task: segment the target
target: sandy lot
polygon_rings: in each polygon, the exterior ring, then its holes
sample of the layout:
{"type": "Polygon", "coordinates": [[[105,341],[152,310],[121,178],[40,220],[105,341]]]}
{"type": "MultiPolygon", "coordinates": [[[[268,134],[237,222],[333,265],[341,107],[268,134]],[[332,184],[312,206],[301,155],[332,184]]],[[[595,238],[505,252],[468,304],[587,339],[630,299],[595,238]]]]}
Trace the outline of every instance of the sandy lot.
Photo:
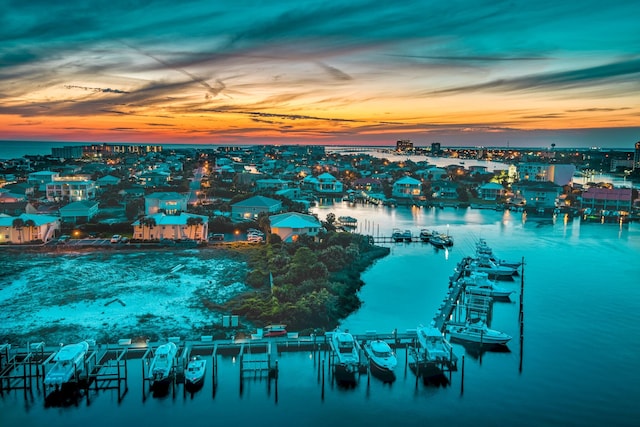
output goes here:
{"type": "Polygon", "coordinates": [[[247,290],[243,282],[247,269],[246,264],[219,251],[201,250],[178,250],[174,251],[118,251],[67,253],[63,254],[0,252],[0,343],[6,342],[20,344],[43,341],[48,345],[92,338],[101,343],[115,342],[122,338],[148,338],[153,340],[176,336],[187,339],[210,333],[212,326],[221,324],[222,313],[210,308],[224,303],[234,296],[247,290]]]}

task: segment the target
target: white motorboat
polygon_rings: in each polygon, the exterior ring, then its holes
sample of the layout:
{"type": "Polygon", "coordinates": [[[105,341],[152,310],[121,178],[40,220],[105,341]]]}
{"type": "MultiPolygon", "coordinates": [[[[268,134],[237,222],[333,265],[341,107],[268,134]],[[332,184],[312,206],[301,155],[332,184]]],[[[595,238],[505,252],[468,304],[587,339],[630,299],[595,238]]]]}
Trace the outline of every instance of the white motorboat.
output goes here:
{"type": "Polygon", "coordinates": [[[371,368],[376,369],[383,373],[392,373],[397,365],[397,357],[387,342],[383,340],[376,339],[365,343],[363,347],[365,354],[369,360],[371,368]]]}
{"type": "Polygon", "coordinates": [[[511,277],[516,272],[516,268],[496,264],[490,260],[488,256],[484,255],[481,255],[474,259],[470,262],[469,267],[471,271],[487,273],[489,275],[493,277],[511,277]]]}
{"type": "Polygon", "coordinates": [[[470,294],[477,295],[488,296],[497,299],[508,299],[513,290],[498,286],[493,281],[489,280],[487,273],[479,272],[472,272],[470,275],[462,279],[465,287],[465,291],[470,294]]]}
{"type": "Polygon", "coordinates": [[[487,327],[486,323],[481,320],[477,320],[475,321],[469,321],[462,325],[449,325],[448,331],[452,339],[473,343],[484,344],[506,344],[512,337],[509,335],[504,333],[487,327]]]}
{"type": "Polygon", "coordinates": [[[175,357],[177,353],[177,346],[172,342],[167,342],[157,348],[149,368],[149,379],[153,380],[154,383],[159,383],[168,381],[171,378],[175,361],[175,357]]]}
{"type": "Polygon", "coordinates": [[[192,386],[200,384],[204,381],[205,374],[207,362],[199,356],[195,356],[188,362],[185,374],[185,381],[186,385],[192,385],[192,386]]]}
{"type": "Polygon", "coordinates": [[[402,236],[403,240],[407,242],[411,242],[412,240],[412,233],[411,231],[407,229],[402,232],[402,236]]]}
{"type": "Polygon", "coordinates": [[[84,359],[89,347],[87,341],[83,341],[75,344],[70,344],[62,347],[55,356],[53,360],[55,364],[46,375],[44,381],[44,385],[59,387],[75,378],[84,371],[84,359]]]}
{"type": "Polygon", "coordinates": [[[404,239],[403,232],[399,229],[393,229],[392,236],[392,240],[395,242],[400,242],[404,241],[404,239]]]}
{"type": "Polygon", "coordinates": [[[359,345],[352,335],[347,332],[336,331],[332,333],[331,339],[331,343],[337,359],[335,364],[335,368],[346,373],[353,374],[358,371],[360,361],[360,357],[359,353],[360,349],[359,345]]]}
{"type": "Polygon", "coordinates": [[[426,327],[421,326],[416,329],[418,337],[417,355],[418,359],[416,362],[437,364],[441,363],[450,362],[453,356],[452,347],[441,332],[436,328],[432,326],[426,327]]]}
{"type": "Polygon", "coordinates": [[[483,238],[480,238],[476,245],[476,252],[477,256],[486,255],[491,261],[497,265],[501,266],[510,267],[515,269],[519,268],[522,264],[521,262],[508,261],[500,259],[496,256],[483,238]]]}

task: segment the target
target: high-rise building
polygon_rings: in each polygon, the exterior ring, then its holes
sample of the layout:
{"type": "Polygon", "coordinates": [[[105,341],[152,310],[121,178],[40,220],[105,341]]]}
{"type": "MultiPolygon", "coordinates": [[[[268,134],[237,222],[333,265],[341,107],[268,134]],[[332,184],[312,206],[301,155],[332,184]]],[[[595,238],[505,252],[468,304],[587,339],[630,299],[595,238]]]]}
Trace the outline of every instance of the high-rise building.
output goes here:
{"type": "Polygon", "coordinates": [[[635,145],[635,149],[633,165],[632,169],[636,170],[635,169],[637,168],[640,169],[640,142],[636,142],[635,145]]]}
{"type": "Polygon", "coordinates": [[[398,140],[396,144],[396,151],[402,152],[407,151],[413,151],[414,147],[410,140],[398,140]]]}

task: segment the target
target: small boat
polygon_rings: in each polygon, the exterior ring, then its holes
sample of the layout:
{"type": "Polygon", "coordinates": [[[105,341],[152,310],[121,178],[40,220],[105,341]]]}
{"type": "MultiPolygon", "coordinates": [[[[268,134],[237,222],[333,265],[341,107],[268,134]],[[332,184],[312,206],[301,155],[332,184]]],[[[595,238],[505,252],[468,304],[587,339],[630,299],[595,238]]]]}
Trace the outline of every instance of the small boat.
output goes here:
{"type": "Polygon", "coordinates": [[[488,274],[481,272],[472,272],[470,276],[462,278],[466,293],[477,295],[488,296],[497,299],[508,299],[510,295],[515,291],[498,286],[492,281],[488,279],[488,274]]]}
{"type": "Polygon", "coordinates": [[[440,363],[449,362],[453,356],[452,347],[441,332],[436,328],[432,326],[426,327],[421,326],[416,329],[418,337],[418,349],[417,347],[418,362],[435,364],[440,363]]]}
{"type": "Polygon", "coordinates": [[[392,233],[392,240],[395,242],[400,242],[404,241],[404,239],[403,232],[399,229],[394,229],[392,233]]]}
{"type": "Polygon", "coordinates": [[[175,358],[177,351],[176,345],[172,342],[167,342],[156,349],[154,357],[151,362],[149,369],[149,379],[156,383],[167,382],[172,376],[175,358]]]}
{"type": "Polygon", "coordinates": [[[421,241],[426,243],[430,242],[430,239],[432,235],[432,233],[430,230],[426,229],[421,229],[419,235],[419,237],[421,241]]]}
{"type": "Polygon", "coordinates": [[[412,240],[412,232],[409,230],[404,230],[402,233],[402,239],[407,242],[411,242],[412,240]]]}
{"type": "Polygon", "coordinates": [[[342,216],[338,217],[338,224],[344,227],[349,227],[353,228],[357,227],[357,219],[349,216],[342,216]]]}
{"type": "Polygon", "coordinates": [[[83,341],[78,343],[64,346],[60,349],[53,359],[55,364],[46,375],[44,381],[44,385],[59,387],[75,378],[80,373],[84,372],[84,359],[89,347],[87,341],[83,341]]]}
{"type": "Polygon", "coordinates": [[[486,255],[494,264],[501,266],[510,267],[516,269],[520,267],[522,263],[520,262],[516,262],[503,260],[496,257],[491,248],[487,244],[485,239],[480,238],[476,245],[476,252],[477,256],[486,255]]]}
{"type": "Polygon", "coordinates": [[[510,277],[514,275],[516,271],[516,269],[512,267],[508,267],[504,265],[499,265],[490,260],[488,256],[481,254],[476,258],[471,261],[469,265],[470,271],[473,271],[486,273],[490,276],[495,277],[510,277]]]}
{"type": "Polygon", "coordinates": [[[360,349],[359,345],[352,335],[351,333],[336,331],[331,334],[331,344],[334,352],[337,359],[335,365],[337,375],[340,373],[353,375],[358,371],[360,362],[359,353],[360,349]]]}
{"type": "Polygon", "coordinates": [[[371,368],[376,369],[382,373],[392,374],[397,365],[397,357],[387,342],[383,340],[376,339],[365,343],[363,347],[364,352],[370,363],[371,368]]]}
{"type": "Polygon", "coordinates": [[[486,344],[506,344],[512,337],[504,333],[487,327],[486,323],[478,319],[475,321],[468,321],[463,325],[449,325],[448,330],[451,338],[461,341],[473,343],[486,344]]]}
{"type": "Polygon", "coordinates": [[[185,374],[185,381],[186,385],[194,386],[203,383],[206,369],[206,361],[199,356],[195,356],[188,362],[185,374]]]}
{"type": "Polygon", "coordinates": [[[268,325],[264,327],[262,337],[266,338],[277,337],[287,336],[287,334],[286,325],[277,325],[273,324],[275,325],[268,325]]]}

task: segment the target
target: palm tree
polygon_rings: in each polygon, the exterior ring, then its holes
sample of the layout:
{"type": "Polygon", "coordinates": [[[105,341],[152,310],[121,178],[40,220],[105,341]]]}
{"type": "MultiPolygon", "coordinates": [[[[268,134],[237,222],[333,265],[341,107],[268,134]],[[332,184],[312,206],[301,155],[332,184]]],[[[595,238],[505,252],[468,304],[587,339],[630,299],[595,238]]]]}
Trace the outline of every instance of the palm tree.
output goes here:
{"type": "Polygon", "coordinates": [[[266,243],[269,244],[270,242],[271,229],[269,216],[268,213],[264,212],[260,212],[258,215],[257,219],[258,227],[265,233],[266,239],[266,243]]]}
{"type": "Polygon", "coordinates": [[[149,233],[145,238],[145,229],[151,230],[152,228],[156,226],[156,222],[154,218],[150,217],[146,217],[144,216],[139,219],[140,226],[142,227],[142,240],[149,240],[150,238],[149,233]]]}
{"type": "Polygon", "coordinates": [[[187,219],[186,223],[188,228],[192,229],[193,231],[191,237],[191,239],[195,239],[195,229],[202,224],[203,224],[203,220],[201,217],[197,217],[193,216],[188,218],[187,219]]]}
{"type": "Polygon", "coordinates": [[[17,230],[18,230],[20,244],[23,240],[22,231],[25,224],[25,223],[23,219],[18,217],[14,219],[12,223],[12,227],[17,230]]]}
{"type": "Polygon", "coordinates": [[[36,224],[34,220],[33,219],[29,219],[25,221],[24,222],[24,226],[28,227],[29,232],[28,237],[29,235],[29,241],[33,241],[34,240],[33,235],[33,230],[36,226],[36,224]]]}

